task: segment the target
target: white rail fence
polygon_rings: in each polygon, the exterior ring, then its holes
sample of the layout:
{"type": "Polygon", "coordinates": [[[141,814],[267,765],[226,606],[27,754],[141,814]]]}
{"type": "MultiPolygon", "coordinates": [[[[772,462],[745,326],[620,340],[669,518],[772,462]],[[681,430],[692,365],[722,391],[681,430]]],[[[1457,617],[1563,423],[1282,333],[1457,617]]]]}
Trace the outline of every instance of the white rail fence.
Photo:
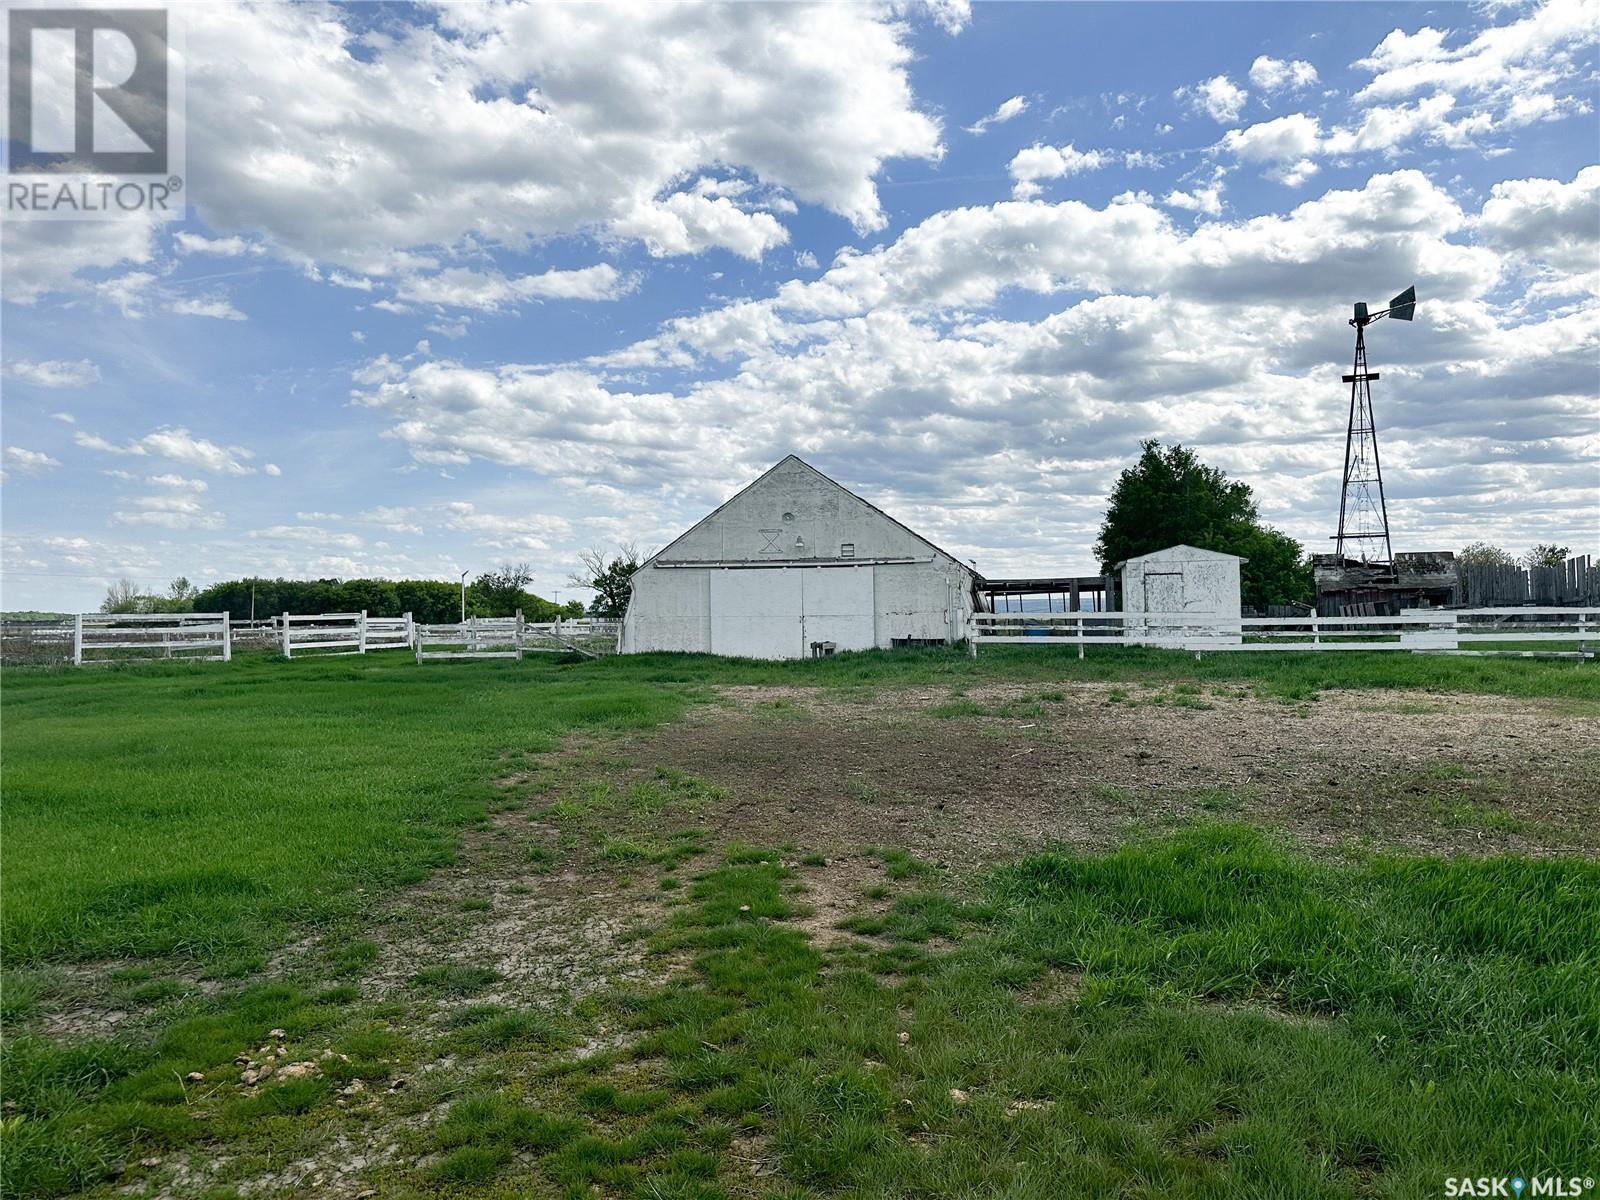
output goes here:
{"type": "Polygon", "coordinates": [[[417,625],[414,630],[417,663],[432,660],[509,658],[522,659],[525,625],[520,610],[514,618],[469,618],[466,622],[442,625],[417,625]]]}
{"type": "Polygon", "coordinates": [[[1600,636],[1600,608],[1509,607],[1466,610],[1413,610],[1390,616],[1261,618],[1231,617],[1215,614],[1125,613],[974,613],[968,625],[969,652],[976,657],[981,644],[1075,645],[1081,658],[1089,646],[1149,646],[1195,651],[1320,651],[1363,650],[1474,654],[1593,656],[1600,636]],[[1532,645],[1530,649],[1472,649],[1506,643],[1532,645]]]}
{"type": "Polygon", "coordinates": [[[231,661],[230,623],[228,613],[186,614],[78,614],[73,619],[72,656],[73,665],[102,665],[121,662],[154,660],[231,661]]]}
{"type": "Polygon", "coordinates": [[[527,624],[524,630],[523,649],[528,652],[551,653],[576,653],[588,657],[617,652],[622,624],[619,619],[597,618],[579,618],[562,620],[558,618],[555,622],[527,624]]]}
{"type": "Polygon", "coordinates": [[[366,650],[371,651],[390,649],[411,649],[415,640],[415,623],[411,613],[407,612],[401,616],[392,618],[367,616],[366,621],[366,650]]]}
{"type": "Polygon", "coordinates": [[[362,654],[366,653],[366,613],[292,614],[285,612],[279,619],[279,646],[284,658],[294,658],[297,649],[303,657],[308,655],[327,656],[362,654]]]}

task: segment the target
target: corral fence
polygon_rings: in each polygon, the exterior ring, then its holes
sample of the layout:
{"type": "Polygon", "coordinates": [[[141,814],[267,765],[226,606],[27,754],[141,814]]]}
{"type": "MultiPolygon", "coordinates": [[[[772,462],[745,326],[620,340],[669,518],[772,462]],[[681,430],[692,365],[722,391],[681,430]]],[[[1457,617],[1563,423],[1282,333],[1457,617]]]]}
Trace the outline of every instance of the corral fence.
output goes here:
{"type": "Polygon", "coordinates": [[[428,660],[522,658],[525,623],[519,610],[513,618],[469,618],[466,622],[438,625],[417,624],[415,635],[416,660],[419,664],[428,660]]]}
{"type": "Polygon", "coordinates": [[[97,665],[146,660],[230,661],[232,648],[229,616],[225,613],[186,613],[182,614],[79,614],[73,618],[71,661],[76,665],[97,665]]]}
{"type": "Polygon", "coordinates": [[[416,626],[410,613],[394,618],[372,617],[365,611],[351,613],[309,614],[285,614],[275,619],[279,647],[285,658],[293,658],[295,654],[324,656],[359,654],[388,649],[408,649],[414,644],[416,626]]]}
{"type": "Polygon", "coordinates": [[[524,629],[523,646],[526,652],[577,653],[587,658],[617,652],[622,624],[621,619],[599,618],[579,618],[562,620],[558,618],[555,622],[527,624],[524,629]]]}
{"type": "Polygon", "coordinates": [[[1463,599],[1468,608],[1516,605],[1600,605],[1600,566],[1588,556],[1577,556],[1555,566],[1526,568],[1507,564],[1456,563],[1463,599]]]}
{"type": "Polygon", "coordinates": [[[1593,658],[1600,635],[1600,608],[1508,607],[1461,610],[1412,610],[1389,616],[1228,617],[1218,614],[1122,613],[973,613],[968,626],[969,651],[975,657],[981,645],[1074,645],[1082,658],[1090,646],[1150,646],[1199,652],[1368,650],[1471,654],[1553,655],[1593,658]]]}

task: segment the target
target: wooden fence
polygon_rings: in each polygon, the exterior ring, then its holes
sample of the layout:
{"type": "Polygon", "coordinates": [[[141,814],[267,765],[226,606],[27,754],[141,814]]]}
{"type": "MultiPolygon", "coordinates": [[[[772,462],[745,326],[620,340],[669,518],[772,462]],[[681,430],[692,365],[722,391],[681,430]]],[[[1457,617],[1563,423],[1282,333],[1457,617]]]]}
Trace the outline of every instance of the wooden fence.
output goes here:
{"type": "Polygon", "coordinates": [[[314,614],[283,614],[279,620],[280,649],[285,658],[293,658],[297,649],[303,657],[308,654],[327,656],[362,654],[366,652],[366,635],[367,615],[364,611],[353,613],[314,614]]]}
{"type": "Polygon", "coordinates": [[[416,660],[419,664],[430,660],[522,658],[525,625],[520,609],[513,618],[469,618],[466,622],[443,625],[415,625],[416,660]]]}
{"type": "Polygon", "coordinates": [[[969,652],[976,657],[980,644],[1075,645],[1081,658],[1089,646],[1151,646],[1192,651],[1318,651],[1363,650],[1468,653],[1559,654],[1592,658],[1600,637],[1600,608],[1534,607],[1504,607],[1467,610],[1410,610],[1396,615],[1274,618],[1230,617],[1214,614],[1095,613],[975,613],[968,624],[969,652]],[[1507,643],[1526,644],[1530,649],[1469,649],[1507,643]]]}
{"type": "Polygon", "coordinates": [[[228,613],[184,614],[81,614],[74,616],[71,661],[76,665],[103,665],[117,662],[179,659],[189,661],[229,661],[231,657],[230,623],[228,613]]]}
{"type": "Polygon", "coordinates": [[[1519,605],[1551,606],[1556,605],[1600,605],[1600,566],[1588,556],[1577,556],[1556,566],[1527,568],[1511,565],[1457,563],[1463,600],[1468,608],[1519,605]]]}

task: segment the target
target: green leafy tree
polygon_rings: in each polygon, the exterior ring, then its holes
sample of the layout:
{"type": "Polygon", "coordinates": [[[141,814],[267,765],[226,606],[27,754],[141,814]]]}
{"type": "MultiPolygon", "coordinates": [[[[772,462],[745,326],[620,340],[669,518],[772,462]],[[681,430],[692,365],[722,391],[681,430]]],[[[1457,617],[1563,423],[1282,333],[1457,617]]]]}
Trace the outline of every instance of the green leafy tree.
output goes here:
{"type": "Polygon", "coordinates": [[[1524,565],[1530,568],[1550,568],[1562,566],[1569,557],[1569,548],[1552,544],[1535,544],[1523,558],[1524,565]]]}
{"type": "Polygon", "coordinates": [[[616,554],[608,558],[603,551],[595,549],[584,552],[581,557],[582,570],[573,574],[570,578],[574,586],[594,590],[595,596],[589,607],[589,613],[594,616],[617,618],[625,614],[631,592],[631,579],[640,567],[640,555],[634,543],[621,543],[616,554]]]}
{"type": "Polygon", "coordinates": [[[1102,571],[1110,572],[1122,561],[1181,543],[1247,558],[1241,569],[1242,604],[1261,609],[1270,604],[1310,603],[1314,594],[1311,573],[1300,544],[1287,535],[1260,522],[1251,487],[1200,461],[1194,452],[1180,445],[1165,447],[1155,439],[1142,442],[1140,459],[1121,473],[1112,490],[1095,549],[1102,571]]]}
{"type": "Polygon", "coordinates": [[[1478,541],[1467,545],[1457,552],[1456,559],[1458,565],[1473,567],[1509,567],[1517,565],[1515,557],[1505,550],[1486,542],[1478,541]]]}

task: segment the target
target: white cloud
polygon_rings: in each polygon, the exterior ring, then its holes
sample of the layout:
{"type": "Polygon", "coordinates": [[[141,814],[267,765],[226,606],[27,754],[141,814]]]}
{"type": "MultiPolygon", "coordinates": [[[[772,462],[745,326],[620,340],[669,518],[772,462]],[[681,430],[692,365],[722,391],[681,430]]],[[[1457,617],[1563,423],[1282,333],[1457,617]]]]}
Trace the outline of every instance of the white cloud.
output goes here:
{"type": "Polygon", "coordinates": [[[7,363],[4,373],[8,376],[39,387],[52,389],[81,387],[101,381],[99,366],[89,359],[33,361],[22,359],[7,363]]]}
{"type": "Polygon", "coordinates": [[[187,491],[202,492],[208,490],[208,484],[203,480],[185,477],[177,474],[165,473],[146,477],[146,482],[153,485],[187,491]]]}
{"type": "Polygon", "coordinates": [[[1027,111],[1030,102],[1023,96],[1013,96],[1003,102],[991,113],[966,128],[966,132],[980,136],[990,127],[1007,122],[1027,111]]]}
{"type": "Polygon", "coordinates": [[[1009,163],[1008,170],[1015,183],[1013,191],[1018,198],[1027,199],[1040,193],[1038,180],[1060,178],[1065,176],[1099,169],[1110,161],[1111,157],[1097,150],[1078,151],[1072,144],[1056,147],[1037,143],[1018,152],[1009,163]]]}
{"type": "Polygon", "coordinates": [[[1600,292],[1600,278],[1600,165],[1583,168],[1569,184],[1553,179],[1508,180],[1495,184],[1475,226],[1480,240],[1521,261],[1546,267],[1600,292]]]}
{"type": "Polygon", "coordinates": [[[213,296],[211,297],[180,297],[172,303],[171,310],[174,314],[237,321],[243,321],[248,318],[225,298],[213,296]]]}
{"type": "Polygon", "coordinates": [[[407,277],[398,285],[397,295],[401,300],[425,304],[493,311],[521,302],[551,299],[593,301],[615,300],[630,293],[637,285],[637,277],[625,275],[609,264],[598,265],[574,270],[550,270],[540,274],[508,278],[496,272],[480,272],[462,268],[450,268],[432,275],[407,277]]]}
{"type": "Polygon", "coordinates": [[[225,523],[222,514],[206,508],[201,501],[192,496],[179,494],[163,494],[154,496],[136,497],[128,501],[131,507],[112,511],[112,522],[123,525],[146,525],[172,529],[218,529],[225,523]]]}
{"type": "Polygon", "coordinates": [[[47,294],[84,286],[74,277],[82,270],[116,268],[126,263],[147,264],[154,258],[153,223],[142,216],[126,216],[113,220],[56,221],[32,220],[7,221],[0,245],[0,265],[5,280],[5,301],[30,306],[47,294]]]}
{"type": "Polygon", "coordinates": [[[270,462],[265,464],[262,469],[264,474],[270,477],[277,477],[282,475],[281,468],[275,464],[270,462]]]}
{"type": "Polygon", "coordinates": [[[1220,74],[1192,86],[1179,88],[1173,94],[1175,99],[1187,103],[1194,111],[1208,115],[1218,123],[1229,123],[1237,120],[1248,98],[1248,93],[1225,75],[1220,74]]]}
{"type": "Polygon", "coordinates": [[[447,6],[395,39],[356,35],[349,15],[331,6],[215,6],[193,8],[188,29],[191,89],[252,96],[255,103],[208,107],[191,113],[189,138],[194,200],[209,227],[223,236],[252,233],[281,256],[374,274],[415,273],[466,242],[526,248],[539,238],[577,233],[638,237],[659,254],[696,253],[716,245],[753,258],[788,236],[770,212],[746,212],[726,198],[668,191],[677,181],[717,164],[843,216],[864,233],[883,227],[884,217],[873,178],[889,158],[936,159],[941,153],[939,121],[919,110],[908,79],[910,29],[903,16],[877,6],[830,6],[447,6]]]}
{"type": "Polygon", "coordinates": [[[4,452],[4,462],[9,470],[29,474],[59,466],[59,461],[46,453],[15,446],[6,446],[4,452]]]}
{"type": "Polygon", "coordinates": [[[1300,91],[1317,82],[1318,73],[1312,64],[1303,60],[1286,61],[1263,55],[1255,59],[1249,71],[1250,82],[1262,91],[1273,93],[1286,89],[1300,91]]]}
{"type": "Polygon", "coordinates": [[[259,256],[265,253],[265,247],[239,236],[212,238],[186,231],[179,231],[174,236],[174,245],[181,253],[198,253],[222,257],[259,256]]]}
{"type": "Polygon", "coordinates": [[[1520,20],[1486,29],[1461,46],[1446,48],[1447,32],[1426,26],[1413,35],[1394,29],[1358,67],[1374,72],[1374,79],[1355,96],[1358,101],[1393,99],[1432,89],[1458,94],[1530,94],[1582,73],[1586,70],[1576,51],[1600,41],[1600,6],[1592,0],[1550,0],[1520,20]]]}
{"type": "Polygon", "coordinates": [[[185,428],[162,428],[135,440],[119,445],[93,434],[77,431],[73,436],[76,443],[83,448],[114,454],[141,457],[147,456],[164,458],[213,473],[240,476],[254,473],[254,468],[245,465],[238,460],[252,457],[251,452],[239,446],[224,447],[202,438],[196,438],[185,428]]]}

